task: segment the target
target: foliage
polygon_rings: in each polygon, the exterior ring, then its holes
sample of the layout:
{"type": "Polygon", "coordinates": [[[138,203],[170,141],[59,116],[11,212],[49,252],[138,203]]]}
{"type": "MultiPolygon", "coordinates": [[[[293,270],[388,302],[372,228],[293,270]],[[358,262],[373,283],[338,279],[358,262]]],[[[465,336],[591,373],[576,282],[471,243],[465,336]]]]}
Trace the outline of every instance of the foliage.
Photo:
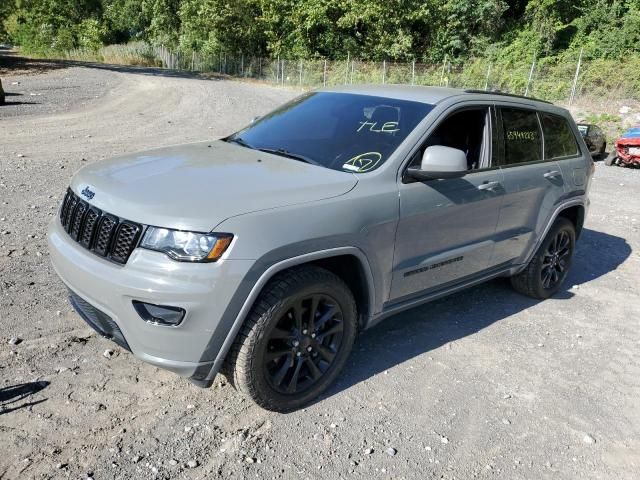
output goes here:
{"type": "Polygon", "coordinates": [[[4,38],[20,45],[25,51],[41,53],[81,48],[97,51],[102,45],[137,40],[179,49],[186,54],[195,51],[208,55],[267,55],[291,59],[314,58],[441,62],[446,58],[455,65],[474,57],[483,57],[506,66],[542,58],[574,58],[582,48],[586,59],[619,59],[629,54],[640,53],[640,0],[389,0],[382,2],[367,0],[1,0],[0,5],[0,41],[4,38]]]}

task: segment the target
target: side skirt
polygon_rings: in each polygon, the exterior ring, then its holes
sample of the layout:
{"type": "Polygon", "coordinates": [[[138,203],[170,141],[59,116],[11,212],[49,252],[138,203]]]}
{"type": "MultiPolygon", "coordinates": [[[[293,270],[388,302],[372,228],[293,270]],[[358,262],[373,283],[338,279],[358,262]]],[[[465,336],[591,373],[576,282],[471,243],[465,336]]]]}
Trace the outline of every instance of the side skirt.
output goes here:
{"type": "Polygon", "coordinates": [[[424,292],[418,296],[413,296],[407,299],[401,299],[391,302],[384,303],[382,312],[369,319],[366,328],[370,328],[385,319],[401,312],[441,298],[501,276],[510,276],[513,272],[513,264],[507,265],[503,264],[488,270],[479,275],[476,275],[458,282],[448,284],[435,290],[431,289],[424,292]]]}

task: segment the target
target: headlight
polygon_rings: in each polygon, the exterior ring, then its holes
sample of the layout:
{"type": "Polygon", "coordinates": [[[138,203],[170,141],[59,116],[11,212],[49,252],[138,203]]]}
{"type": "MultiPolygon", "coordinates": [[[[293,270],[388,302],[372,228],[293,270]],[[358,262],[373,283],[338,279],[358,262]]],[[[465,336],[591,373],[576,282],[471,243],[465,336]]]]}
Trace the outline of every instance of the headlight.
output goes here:
{"type": "Polygon", "coordinates": [[[175,260],[180,261],[203,262],[213,262],[220,258],[231,242],[233,236],[229,234],[222,234],[200,233],[174,230],[156,227],[148,227],[140,245],[140,247],[165,253],[175,260]]]}

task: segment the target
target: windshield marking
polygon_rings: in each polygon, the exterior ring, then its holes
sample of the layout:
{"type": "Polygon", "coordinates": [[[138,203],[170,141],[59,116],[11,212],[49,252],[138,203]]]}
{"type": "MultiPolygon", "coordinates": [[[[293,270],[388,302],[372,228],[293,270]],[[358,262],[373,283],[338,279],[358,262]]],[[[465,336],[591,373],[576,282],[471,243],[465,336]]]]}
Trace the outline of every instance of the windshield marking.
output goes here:
{"type": "Polygon", "coordinates": [[[385,122],[379,129],[375,129],[375,127],[379,122],[361,121],[360,126],[355,132],[360,132],[363,128],[369,125],[368,129],[370,132],[381,133],[393,133],[399,131],[399,122],[385,122]]]}
{"type": "Polygon", "coordinates": [[[342,168],[346,170],[352,171],[358,173],[362,173],[366,172],[375,168],[382,158],[382,154],[378,152],[367,152],[356,156],[344,163],[342,168]]]}

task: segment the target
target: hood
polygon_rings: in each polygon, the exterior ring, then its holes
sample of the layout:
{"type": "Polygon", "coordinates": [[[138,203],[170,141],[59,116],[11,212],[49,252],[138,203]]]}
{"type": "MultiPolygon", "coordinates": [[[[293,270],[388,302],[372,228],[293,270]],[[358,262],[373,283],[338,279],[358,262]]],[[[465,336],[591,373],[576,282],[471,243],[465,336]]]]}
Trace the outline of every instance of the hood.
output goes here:
{"type": "Polygon", "coordinates": [[[242,214],[326,199],[342,195],[354,188],[357,182],[355,175],[305,163],[300,161],[265,153],[222,141],[213,141],[193,144],[172,146],[119,157],[86,166],[74,176],[71,187],[76,194],[102,210],[129,220],[149,225],[204,232],[209,231],[225,219],[242,214]],[[88,201],[87,194],[93,197],[88,201]]]}

